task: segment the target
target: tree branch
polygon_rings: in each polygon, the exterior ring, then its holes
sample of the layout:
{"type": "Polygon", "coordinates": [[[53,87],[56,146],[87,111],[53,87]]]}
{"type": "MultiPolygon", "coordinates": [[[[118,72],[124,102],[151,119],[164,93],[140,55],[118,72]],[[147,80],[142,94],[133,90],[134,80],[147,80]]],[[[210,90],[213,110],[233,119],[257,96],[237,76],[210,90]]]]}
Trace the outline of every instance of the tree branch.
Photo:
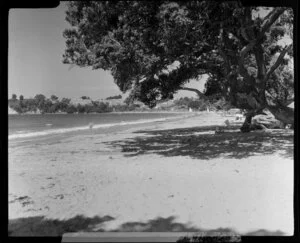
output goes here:
{"type": "Polygon", "coordinates": [[[288,106],[292,103],[294,102],[294,98],[290,98],[292,99],[289,99],[281,103],[285,106],[288,106]]]}
{"type": "Polygon", "coordinates": [[[253,41],[251,42],[246,46],[243,48],[242,49],[240,53],[240,57],[243,59],[244,59],[246,54],[253,48],[256,43],[256,41],[253,41]]]}
{"type": "Polygon", "coordinates": [[[180,88],[180,90],[183,90],[192,91],[196,93],[197,93],[198,97],[201,98],[202,98],[206,99],[207,97],[200,91],[198,89],[192,88],[182,87],[184,88],[180,88]]]}
{"type": "Polygon", "coordinates": [[[291,44],[287,46],[286,46],[282,52],[280,54],[276,61],[273,65],[269,70],[267,73],[266,77],[265,77],[264,81],[266,81],[270,78],[271,74],[275,71],[282,62],[286,53],[292,48],[292,44],[291,44]]]}
{"type": "Polygon", "coordinates": [[[280,8],[275,8],[264,18],[260,34],[259,33],[258,39],[262,38],[264,34],[271,26],[279,17],[279,16],[287,9],[282,7],[280,8]]]}
{"type": "Polygon", "coordinates": [[[263,81],[266,74],[265,62],[264,57],[264,51],[261,45],[260,44],[255,48],[254,53],[255,57],[257,66],[257,78],[261,81],[263,81]]]}
{"type": "Polygon", "coordinates": [[[250,49],[252,49],[254,45],[254,44],[250,46],[249,43],[245,48],[249,50],[244,50],[244,47],[243,49],[240,56],[238,60],[238,65],[240,74],[245,78],[248,79],[250,78],[250,76],[247,70],[244,66],[244,60],[246,52],[250,51],[250,49]]]}
{"type": "Polygon", "coordinates": [[[259,41],[264,35],[265,33],[279,17],[286,9],[284,8],[275,8],[272,12],[267,15],[263,21],[262,27],[260,32],[257,37],[242,49],[240,53],[239,67],[242,75],[246,77],[249,77],[249,75],[247,71],[244,66],[244,59],[246,55],[259,41]]]}
{"type": "Polygon", "coordinates": [[[250,79],[250,76],[248,72],[244,66],[244,60],[247,53],[255,46],[256,42],[256,40],[254,40],[252,41],[241,50],[240,54],[240,58],[239,58],[238,62],[240,73],[243,77],[248,79],[249,77],[250,79]]]}
{"type": "Polygon", "coordinates": [[[230,72],[230,66],[228,58],[224,51],[220,48],[219,53],[220,51],[220,54],[222,57],[224,61],[225,66],[224,64],[224,66],[226,71],[226,75],[228,75],[230,72]]]}

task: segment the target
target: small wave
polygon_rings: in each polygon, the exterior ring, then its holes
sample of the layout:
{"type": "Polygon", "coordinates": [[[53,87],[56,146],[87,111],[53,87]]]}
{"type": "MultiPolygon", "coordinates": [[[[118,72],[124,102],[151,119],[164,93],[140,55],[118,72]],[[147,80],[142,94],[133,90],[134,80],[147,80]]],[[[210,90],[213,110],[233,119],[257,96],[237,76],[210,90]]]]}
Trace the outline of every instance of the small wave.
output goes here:
{"type": "Polygon", "coordinates": [[[58,134],[76,131],[94,129],[102,128],[106,128],[114,126],[119,126],[130,125],[147,123],[152,122],[164,121],[173,117],[168,117],[168,118],[148,119],[149,120],[144,119],[136,121],[132,121],[126,122],[123,121],[119,123],[101,124],[93,124],[92,129],[91,127],[91,123],[85,126],[66,128],[57,129],[45,130],[36,132],[20,133],[9,135],[9,139],[24,138],[42,136],[54,134],[58,134]]]}

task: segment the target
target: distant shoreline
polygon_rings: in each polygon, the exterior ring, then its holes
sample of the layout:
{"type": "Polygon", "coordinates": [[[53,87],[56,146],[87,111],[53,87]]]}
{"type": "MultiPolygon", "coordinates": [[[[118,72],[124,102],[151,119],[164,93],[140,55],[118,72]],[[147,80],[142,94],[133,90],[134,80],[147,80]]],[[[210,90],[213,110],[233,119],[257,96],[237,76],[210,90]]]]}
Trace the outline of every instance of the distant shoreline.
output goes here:
{"type": "MultiPolygon", "coordinates": [[[[37,113],[8,113],[8,115],[59,115],[72,114],[76,115],[81,114],[87,115],[92,114],[130,114],[149,113],[174,113],[183,114],[188,113],[186,114],[199,113],[206,113],[206,111],[191,111],[193,112],[185,111],[127,111],[119,112],[113,111],[111,112],[107,112],[99,113],[95,112],[87,113],[69,113],[65,112],[53,113],[43,113],[45,114],[37,113]]],[[[213,112],[215,111],[210,111],[213,112]]]]}

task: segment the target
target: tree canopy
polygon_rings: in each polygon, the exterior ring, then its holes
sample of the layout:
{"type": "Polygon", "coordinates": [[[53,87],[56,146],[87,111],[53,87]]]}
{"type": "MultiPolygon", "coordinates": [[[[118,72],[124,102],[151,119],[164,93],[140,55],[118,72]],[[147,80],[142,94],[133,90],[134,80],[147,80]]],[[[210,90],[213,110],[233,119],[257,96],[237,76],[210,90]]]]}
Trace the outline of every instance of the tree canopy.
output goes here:
{"type": "Polygon", "coordinates": [[[196,92],[201,99],[213,95],[224,97],[231,102],[233,106],[248,110],[251,117],[266,108],[271,110],[277,118],[283,119],[288,123],[293,123],[293,112],[286,107],[294,99],[293,84],[293,71],[290,67],[293,57],[293,44],[282,45],[282,41],[288,37],[292,38],[293,28],[293,9],[282,7],[270,8],[246,7],[237,1],[220,2],[214,1],[126,1],[76,2],[70,1],[66,14],[66,19],[72,27],[65,30],[63,34],[66,39],[66,48],[63,58],[63,63],[98,69],[109,70],[118,86],[122,92],[130,91],[129,98],[138,100],[146,104],[150,107],[154,107],[158,101],[172,98],[174,93],[180,90],[190,90],[196,92]],[[183,86],[192,79],[199,79],[204,73],[209,76],[204,93],[196,89],[187,88],[183,86]],[[277,112],[285,111],[285,116],[277,112]],[[262,11],[267,14],[261,15],[262,11]]]}

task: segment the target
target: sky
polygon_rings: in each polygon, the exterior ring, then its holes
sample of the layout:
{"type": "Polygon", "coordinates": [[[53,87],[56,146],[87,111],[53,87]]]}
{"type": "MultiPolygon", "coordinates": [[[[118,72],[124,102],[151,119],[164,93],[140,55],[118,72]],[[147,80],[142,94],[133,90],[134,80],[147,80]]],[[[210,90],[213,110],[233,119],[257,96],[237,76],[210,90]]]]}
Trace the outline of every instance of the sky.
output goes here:
{"type": "MultiPolygon", "coordinates": [[[[10,98],[13,94],[22,95],[26,98],[34,97],[37,94],[43,94],[49,97],[53,94],[59,97],[78,98],[84,95],[94,99],[103,99],[109,96],[121,94],[125,97],[114,82],[110,72],[101,70],[93,70],[90,68],[84,68],[74,67],[70,69],[70,65],[62,63],[62,57],[65,47],[65,40],[62,35],[63,30],[70,27],[65,18],[66,5],[62,1],[57,8],[41,9],[11,9],[9,13],[9,52],[8,63],[9,67],[8,72],[8,94],[10,98]]],[[[204,82],[193,81],[186,87],[194,87],[203,90],[204,86],[204,82]]],[[[174,97],[177,98],[184,96],[197,97],[193,92],[185,91],[181,91],[174,97]]]]}

